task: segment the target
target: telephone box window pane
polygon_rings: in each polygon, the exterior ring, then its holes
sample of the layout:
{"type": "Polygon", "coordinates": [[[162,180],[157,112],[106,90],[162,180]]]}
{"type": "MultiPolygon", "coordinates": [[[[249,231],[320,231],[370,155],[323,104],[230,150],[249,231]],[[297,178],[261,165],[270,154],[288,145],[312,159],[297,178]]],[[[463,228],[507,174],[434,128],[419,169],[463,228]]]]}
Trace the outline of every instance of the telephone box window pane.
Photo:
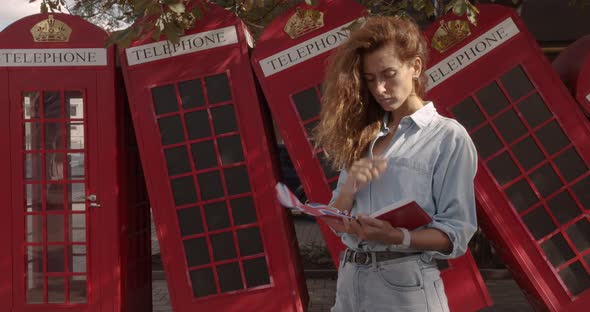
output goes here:
{"type": "Polygon", "coordinates": [[[516,100],[525,95],[534,88],[526,75],[522,69],[520,65],[518,65],[512,69],[508,72],[503,75],[500,79],[512,100],[516,100]]]}
{"type": "Polygon", "coordinates": [[[41,246],[27,246],[26,265],[27,274],[26,272],[27,293],[26,295],[27,299],[27,303],[43,303],[43,269],[44,265],[43,260],[43,250],[41,246]]]}
{"type": "Polygon", "coordinates": [[[217,269],[219,280],[221,292],[227,292],[242,289],[243,287],[243,283],[239,265],[236,261],[235,263],[231,263],[218,266],[217,269]]]}
{"type": "Polygon", "coordinates": [[[65,91],[64,94],[66,101],[65,100],[66,106],[66,113],[68,118],[73,119],[84,119],[84,101],[82,92],[78,91],[65,91]]]}
{"type": "Polygon", "coordinates": [[[31,92],[23,92],[23,108],[24,114],[23,119],[40,118],[40,100],[38,91],[31,92]]]}
{"type": "Polygon", "coordinates": [[[65,250],[64,246],[47,246],[47,272],[65,272],[65,261],[64,254],[65,250]]]}
{"type": "Polygon", "coordinates": [[[25,150],[41,150],[41,130],[40,123],[34,122],[24,122],[25,141],[25,150]]]}
{"type": "Polygon", "coordinates": [[[260,232],[258,227],[252,227],[247,229],[239,230],[237,233],[238,242],[241,256],[247,256],[252,255],[264,252],[260,232]]]}
{"type": "Polygon", "coordinates": [[[231,132],[238,131],[238,127],[233,105],[225,105],[220,107],[212,108],[211,111],[215,133],[220,134],[231,132]]]}
{"type": "Polygon", "coordinates": [[[326,179],[330,179],[339,176],[339,172],[333,169],[331,165],[329,160],[325,156],[324,152],[317,153],[317,157],[323,170],[326,179]]]}
{"type": "Polygon", "coordinates": [[[64,236],[65,232],[64,225],[64,215],[47,215],[47,242],[64,242],[64,236]]]}
{"type": "Polygon", "coordinates": [[[202,200],[207,200],[224,197],[223,187],[222,186],[221,177],[219,171],[214,171],[210,172],[203,173],[198,175],[198,181],[201,193],[202,200]]]}
{"type": "Polygon", "coordinates": [[[175,175],[190,172],[191,170],[190,162],[186,146],[185,145],[177,147],[171,148],[164,151],[167,164],[168,172],[169,175],[175,175]]]}
{"type": "Polygon", "coordinates": [[[43,242],[43,217],[40,215],[26,215],[26,241],[32,243],[39,242],[43,242]]]}
{"type": "Polygon", "coordinates": [[[575,149],[572,147],[567,150],[559,155],[553,160],[562,175],[568,182],[573,180],[588,171],[588,168],[575,149]]]}
{"type": "Polygon", "coordinates": [[[579,261],[577,261],[565,268],[559,272],[560,276],[568,288],[572,295],[576,296],[580,294],[589,288],[590,288],[590,277],[588,273],[584,268],[579,261]]]}
{"type": "Polygon", "coordinates": [[[267,264],[264,257],[253,259],[243,261],[244,272],[247,286],[249,288],[270,284],[270,280],[268,271],[267,264]]]}
{"type": "Polygon", "coordinates": [[[206,76],[205,81],[209,102],[209,104],[213,104],[231,100],[231,93],[228,79],[225,73],[216,75],[207,77],[206,76]]]}
{"type": "Polygon", "coordinates": [[[513,180],[519,176],[520,172],[518,168],[508,153],[505,152],[492,159],[488,162],[487,166],[494,176],[498,184],[501,186],[513,180]]]}
{"type": "Polygon", "coordinates": [[[547,152],[547,153],[551,155],[562,149],[570,143],[569,139],[567,137],[563,132],[560,126],[555,122],[557,121],[553,121],[536,131],[536,135],[547,152]]]}
{"type": "Polygon", "coordinates": [[[41,161],[41,156],[40,154],[36,154],[28,153],[29,154],[25,154],[25,162],[24,166],[25,170],[25,179],[28,180],[41,180],[41,170],[42,166],[41,161]]]}
{"type": "Polygon", "coordinates": [[[335,190],[337,186],[338,181],[337,179],[329,183],[330,188],[333,192],[335,190]]]}
{"type": "Polygon", "coordinates": [[[216,261],[220,261],[234,258],[237,256],[236,253],[233,236],[232,232],[223,232],[225,233],[216,234],[211,236],[211,242],[213,250],[214,260],[216,261]]]}
{"type": "Polygon", "coordinates": [[[70,241],[75,242],[86,242],[86,214],[70,214],[69,225],[70,230],[69,237],[70,241]]]}
{"type": "Polygon", "coordinates": [[[67,138],[67,149],[84,149],[84,124],[80,122],[77,123],[71,123],[67,124],[67,131],[68,129],[67,138]]]}
{"type": "Polygon", "coordinates": [[[572,242],[578,251],[582,252],[589,248],[590,248],[590,224],[586,218],[583,218],[568,228],[566,231],[572,242]]]}
{"type": "Polygon", "coordinates": [[[537,197],[530,186],[525,179],[523,179],[504,190],[514,208],[519,212],[522,212],[539,201],[537,197]]]}
{"type": "Polygon", "coordinates": [[[67,153],[69,167],[68,170],[68,175],[69,179],[85,179],[85,157],[84,153],[67,153]]]}
{"type": "Polygon", "coordinates": [[[235,195],[250,192],[250,187],[249,178],[247,170],[245,166],[240,166],[224,169],[224,173],[228,194],[229,195],[235,195]]]}
{"type": "Polygon", "coordinates": [[[26,212],[38,211],[42,211],[42,185],[38,184],[28,184],[25,186],[26,198],[26,212]]]}
{"type": "Polygon", "coordinates": [[[215,282],[214,276],[213,272],[211,268],[202,269],[190,271],[190,275],[193,293],[194,297],[202,297],[214,294],[217,292],[215,282]]]}
{"type": "Polygon", "coordinates": [[[536,208],[531,212],[522,217],[523,221],[526,225],[536,240],[538,240],[544,237],[556,229],[554,222],[546,211],[543,206],[541,206],[536,208]]]}
{"type": "Polygon", "coordinates": [[[85,245],[69,245],[69,251],[70,267],[70,271],[74,273],[87,273],[87,250],[85,245]]]}
{"type": "Polygon", "coordinates": [[[74,211],[86,211],[85,187],[85,183],[72,183],[68,185],[68,200],[69,210],[74,211]]]}
{"type": "Polygon", "coordinates": [[[525,170],[529,170],[540,163],[545,160],[545,156],[535,142],[531,137],[528,137],[523,140],[515,144],[512,148],[514,154],[519,162],[524,168],[525,170]]]}
{"type": "Polygon", "coordinates": [[[62,128],[63,124],[59,123],[47,122],[49,123],[45,123],[45,135],[44,133],[45,141],[45,149],[50,150],[63,150],[64,148],[63,130],[62,128]]]}
{"type": "Polygon", "coordinates": [[[485,125],[485,126],[478,130],[472,134],[472,138],[479,154],[481,158],[485,159],[498,151],[503,148],[503,145],[497,136],[489,125],[485,125]]]}
{"type": "Polygon", "coordinates": [[[48,184],[46,187],[46,210],[64,210],[64,184],[48,184]]]}
{"type": "Polygon", "coordinates": [[[197,199],[193,177],[189,175],[188,177],[184,177],[172,180],[171,181],[171,185],[175,202],[177,206],[193,203],[197,201],[197,199]]]}
{"type": "Polygon", "coordinates": [[[212,140],[196,143],[191,145],[191,149],[194,163],[196,170],[201,170],[217,166],[217,156],[214,144],[212,140]]]}
{"type": "Polygon", "coordinates": [[[320,111],[320,101],[314,87],[310,88],[295,94],[292,97],[294,103],[300,116],[303,121],[313,118],[319,115],[320,111]]]}
{"type": "Polygon", "coordinates": [[[217,139],[221,160],[223,165],[226,165],[244,161],[244,158],[242,149],[242,145],[239,134],[233,136],[223,137],[217,139]]]}
{"type": "Polygon", "coordinates": [[[553,216],[557,219],[560,224],[565,224],[575,218],[581,214],[581,210],[580,210],[571,196],[568,191],[564,191],[548,201],[548,205],[551,211],[553,216]]]}
{"type": "Polygon", "coordinates": [[[178,111],[178,105],[174,85],[166,85],[162,86],[159,86],[151,89],[152,97],[153,102],[156,115],[159,115],[178,111]]]}
{"type": "Polygon", "coordinates": [[[61,103],[61,97],[59,91],[44,91],[43,94],[43,99],[44,103],[43,107],[44,111],[44,118],[63,118],[61,103]]]}
{"type": "Polygon", "coordinates": [[[50,276],[46,279],[48,279],[48,303],[65,303],[65,278],[60,276],[56,277],[50,276]]]}
{"type": "Polygon", "coordinates": [[[176,115],[174,116],[162,118],[158,120],[162,144],[165,145],[173,144],[185,141],[185,138],[180,116],[176,115]]]}
{"type": "Polygon", "coordinates": [[[200,80],[193,80],[187,81],[182,82],[178,85],[182,103],[184,109],[188,109],[197,107],[204,106],[205,101],[201,84],[200,80]]]}
{"type": "Polygon", "coordinates": [[[508,144],[512,143],[513,141],[527,133],[527,130],[515,112],[512,109],[505,112],[494,120],[494,124],[504,139],[508,144]]]}
{"type": "Polygon", "coordinates": [[[204,209],[205,213],[208,230],[211,231],[229,227],[231,225],[230,222],[228,213],[225,201],[213,203],[204,205],[204,209]]]}
{"type": "Polygon", "coordinates": [[[485,118],[481,111],[474,101],[471,97],[467,97],[467,98],[457,105],[452,108],[451,110],[455,118],[468,130],[469,130],[478,125],[485,122],[485,118]]]}
{"type": "Polygon", "coordinates": [[[590,265],[590,253],[588,253],[584,256],[584,260],[589,267],[590,265]]]}
{"type": "Polygon", "coordinates": [[[319,120],[316,120],[309,122],[304,125],[307,134],[307,138],[311,140],[314,138],[313,132],[319,123],[319,120]]]}
{"type": "Polygon", "coordinates": [[[590,209],[590,192],[587,191],[590,190],[590,176],[587,176],[587,177],[581,180],[572,186],[572,189],[578,199],[582,205],[586,210],[590,209]]]}
{"type": "Polygon", "coordinates": [[[554,267],[558,267],[569,260],[575,256],[571,249],[561,234],[559,233],[552,237],[540,245],[549,260],[554,267]]]}
{"type": "Polygon", "coordinates": [[[183,241],[186,257],[188,267],[202,265],[210,263],[210,258],[206,238],[202,237],[203,238],[197,238],[185,240],[183,241]]]}
{"type": "Polygon", "coordinates": [[[535,186],[540,192],[541,196],[546,197],[559,189],[562,185],[561,181],[553,169],[548,163],[532,173],[530,176],[531,180],[535,186]]]}
{"type": "Polygon", "coordinates": [[[191,140],[209,137],[211,136],[211,131],[209,123],[209,119],[208,114],[206,110],[193,111],[195,112],[186,113],[184,116],[186,124],[188,135],[191,140]]]}
{"type": "Polygon", "coordinates": [[[533,128],[537,126],[543,122],[553,117],[553,115],[547,108],[543,100],[537,92],[524,100],[517,105],[521,113],[531,128],[533,128]]]}
{"type": "Polygon", "coordinates": [[[177,210],[177,216],[182,237],[202,233],[204,230],[203,223],[201,217],[201,213],[199,207],[192,207],[184,209],[177,210]]]}
{"type": "Polygon", "coordinates": [[[493,116],[494,115],[509,105],[509,102],[504,95],[496,82],[492,81],[489,85],[483,88],[476,93],[476,96],[482,106],[489,116],[493,116]]]}
{"type": "Polygon", "coordinates": [[[257,220],[256,212],[253,200],[251,197],[243,197],[230,200],[230,204],[232,208],[232,214],[235,226],[248,224],[255,223],[257,220]]]}
{"type": "Polygon", "coordinates": [[[63,180],[64,176],[63,175],[64,157],[64,153],[47,153],[45,157],[46,157],[46,180],[63,180]]]}
{"type": "Polygon", "coordinates": [[[70,286],[69,290],[70,292],[70,303],[87,303],[87,290],[86,292],[87,285],[86,280],[86,276],[71,276],[69,280],[70,286]]]}

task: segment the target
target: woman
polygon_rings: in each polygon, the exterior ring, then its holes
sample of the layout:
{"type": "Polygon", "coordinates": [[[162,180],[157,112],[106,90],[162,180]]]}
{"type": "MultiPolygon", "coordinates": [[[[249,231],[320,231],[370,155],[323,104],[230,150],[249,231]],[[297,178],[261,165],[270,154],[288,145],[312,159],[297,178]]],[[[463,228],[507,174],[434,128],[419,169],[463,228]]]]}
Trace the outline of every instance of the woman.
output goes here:
{"type": "Polygon", "coordinates": [[[335,168],[343,168],[331,202],[334,207],[358,216],[358,221],[349,221],[339,228],[342,240],[347,247],[341,258],[337,287],[336,301],[332,311],[448,311],[448,304],[435,260],[455,258],[465,253],[468,242],[476,230],[476,219],[473,181],[477,163],[476,150],[466,130],[455,120],[443,117],[437,113],[433,103],[422,100],[426,81],[424,69],[427,59],[427,46],[416,24],[406,18],[392,17],[371,17],[335,52],[330,61],[322,102],[321,120],[316,133],[316,141],[325,149],[335,168]],[[389,223],[366,216],[385,206],[402,199],[414,199],[434,220],[427,226],[410,231],[400,228],[393,228],[389,223]]]}

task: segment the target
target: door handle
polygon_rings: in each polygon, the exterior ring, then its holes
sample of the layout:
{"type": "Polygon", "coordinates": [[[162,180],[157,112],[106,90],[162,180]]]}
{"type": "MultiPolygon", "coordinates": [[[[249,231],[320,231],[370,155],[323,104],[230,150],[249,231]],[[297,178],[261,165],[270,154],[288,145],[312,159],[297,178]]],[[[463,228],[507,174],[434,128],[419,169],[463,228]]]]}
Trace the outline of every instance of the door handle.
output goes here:
{"type": "Polygon", "coordinates": [[[96,204],[97,196],[94,194],[92,194],[86,197],[86,199],[91,202],[89,205],[91,207],[101,207],[101,205],[97,203],[96,204]]]}

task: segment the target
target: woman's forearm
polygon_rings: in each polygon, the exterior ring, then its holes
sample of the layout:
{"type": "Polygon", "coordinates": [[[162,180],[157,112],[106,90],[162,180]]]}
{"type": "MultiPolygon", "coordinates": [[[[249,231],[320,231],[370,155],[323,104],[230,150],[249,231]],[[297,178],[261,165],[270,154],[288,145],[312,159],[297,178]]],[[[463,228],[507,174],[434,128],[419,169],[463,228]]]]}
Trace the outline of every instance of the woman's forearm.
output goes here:
{"type": "MultiPolygon", "coordinates": [[[[420,250],[437,251],[448,255],[452,250],[453,246],[451,241],[445,233],[435,228],[427,228],[413,231],[410,231],[411,239],[410,244],[410,248],[420,250]]],[[[403,238],[401,230],[394,229],[391,233],[391,240],[385,243],[394,244],[401,244],[403,238]]]]}

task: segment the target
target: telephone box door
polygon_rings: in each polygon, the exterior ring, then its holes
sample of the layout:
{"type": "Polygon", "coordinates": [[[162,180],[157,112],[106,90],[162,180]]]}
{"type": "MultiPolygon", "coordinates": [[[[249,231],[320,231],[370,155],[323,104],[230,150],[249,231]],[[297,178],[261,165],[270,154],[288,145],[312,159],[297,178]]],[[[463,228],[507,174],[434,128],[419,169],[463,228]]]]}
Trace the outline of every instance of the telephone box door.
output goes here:
{"type": "Polygon", "coordinates": [[[106,223],[99,223],[100,199],[98,184],[99,153],[96,143],[96,117],[98,105],[96,74],[67,71],[15,71],[8,74],[10,85],[10,157],[11,161],[10,176],[12,192],[11,210],[12,214],[12,297],[13,306],[11,311],[61,311],[67,306],[69,311],[98,311],[101,303],[99,267],[101,262],[98,242],[112,244],[109,237],[100,234],[106,223]]]}

